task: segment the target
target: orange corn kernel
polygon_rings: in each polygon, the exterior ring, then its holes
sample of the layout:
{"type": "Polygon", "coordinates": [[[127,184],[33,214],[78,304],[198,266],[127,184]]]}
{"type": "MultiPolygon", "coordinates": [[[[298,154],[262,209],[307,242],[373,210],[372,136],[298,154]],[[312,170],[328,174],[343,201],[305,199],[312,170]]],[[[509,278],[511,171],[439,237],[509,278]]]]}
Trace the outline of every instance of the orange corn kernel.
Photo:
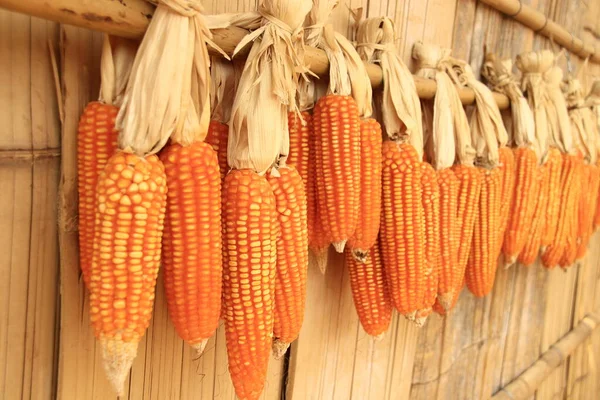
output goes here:
{"type": "Polygon", "coordinates": [[[384,333],[388,330],[391,320],[393,307],[386,282],[378,243],[376,243],[368,252],[365,262],[360,262],[353,257],[348,249],[346,251],[346,265],[349,272],[353,301],[363,329],[371,336],[378,336],[384,333]]]}
{"type": "Polygon", "coordinates": [[[205,142],[211,145],[217,156],[221,179],[223,179],[229,170],[227,158],[228,137],[229,129],[228,125],[215,120],[211,120],[205,142]]]}
{"type": "Polygon", "coordinates": [[[538,195],[535,201],[536,203],[530,233],[522,250],[518,257],[518,262],[525,266],[531,266],[535,261],[539,253],[542,242],[542,236],[546,221],[546,214],[548,206],[548,201],[550,186],[550,167],[547,162],[543,165],[538,167],[537,173],[539,182],[538,185],[538,195]]]}
{"type": "Polygon", "coordinates": [[[275,344],[275,349],[284,352],[276,356],[282,356],[290,343],[298,337],[304,316],[308,259],[308,245],[306,197],[302,178],[293,166],[278,169],[278,174],[271,174],[268,179],[275,196],[280,235],[277,240],[277,267],[275,287],[275,308],[273,336],[280,345],[275,344]]]}
{"type": "Polygon", "coordinates": [[[259,397],[264,387],[270,354],[274,321],[274,309],[277,253],[276,248],[278,229],[275,198],[267,179],[250,170],[232,170],[225,178],[223,192],[224,248],[223,294],[226,340],[230,374],[238,397],[244,399],[255,399],[259,397]]]}
{"type": "Polygon", "coordinates": [[[355,231],[348,243],[357,259],[364,261],[368,252],[374,245],[379,232],[381,207],[381,182],[382,160],[382,133],[380,124],[375,119],[365,119],[361,121],[361,163],[360,168],[361,172],[360,185],[360,203],[358,223],[355,231]]]}
{"type": "Polygon", "coordinates": [[[508,221],[511,210],[512,201],[514,193],[515,179],[516,172],[515,167],[515,160],[513,151],[507,147],[501,147],[499,150],[500,164],[499,168],[502,170],[501,185],[501,198],[500,221],[498,247],[496,251],[497,255],[499,255],[501,250],[508,221]]]}
{"type": "Polygon", "coordinates": [[[498,168],[488,170],[481,168],[480,172],[483,176],[483,181],[477,209],[477,215],[472,240],[471,251],[465,273],[465,280],[468,288],[475,296],[482,297],[486,295],[491,291],[495,278],[497,266],[497,257],[496,252],[500,219],[500,195],[502,171],[498,168]]]}
{"type": "Polygon", "coordinates": [[[544,225],[541,242],[542,248],[544,249],[554,242],[557,232],[560,208],[561,184],[561,176],[563,165],[563,157],[559,150],[552,147],[549,151],[546,166],[549,175],[548,179],[547,204],[544,220],[544,225]]]}
{"type": "Polygon", "coordinates": [[[168,190],[163,250],[164,282],[169,314],[179,336],[193,347],[200,353],[218,326],[221,304],[222,266],[221,185],[217,155],[209,144],[202,142],[197,142],[185,147],[178,144],[170,144],[161,153],[160,157],[165,167],[168,190]]]}
{"type": "Polygon", "coordinates": [[[309,143],[310,139],[313,134],[313,124],[312,115],[307,110],[301,113],[301,118],[294,112],[288,112],[289,139],[290,143],[289,154],[287,161],[287,165],[293,165],[301,176],[304,183],[308,183],[309,157],[309,143]]]}
{"type": "Polygon", "coordinates": [[[327,95],[319,99],[315,107],[313,118],[315,138],[315,158],[317,199],[320,219],[328,240],[332,243],[338,252],[343,252],[346,242],[354,233],[358,222],[360,165],[360,125],[357,104],[351,96],[327,95]]]}
{"type": "Polygon", "coordinates": [[[89,288],[89,277],[91,268],[95,225],[95,215],[97,203],[96,189],[98,179],[108,160],[117,151],[117,139],[118,133],[115,127],[115,122],[118,111],[117,107],[99,102],[91,102],[85,108],[79,122],[78,131],[77,165],[78,171],[79,219],[79,237],[80,265],[85,285],[89,288]]]}
{"type": "Polygon", "coordinates": [[[426,290],[425,259],[425,219],[422,198],[421,176],[422,172],[421,162],[414,148],[408,143],[398,144],[392,141],[386,141],[383,145],[382,198],[383,209],[380,235],[382,256],[386,278],[393,303],[398,312],[414,320],[426,290]]]}

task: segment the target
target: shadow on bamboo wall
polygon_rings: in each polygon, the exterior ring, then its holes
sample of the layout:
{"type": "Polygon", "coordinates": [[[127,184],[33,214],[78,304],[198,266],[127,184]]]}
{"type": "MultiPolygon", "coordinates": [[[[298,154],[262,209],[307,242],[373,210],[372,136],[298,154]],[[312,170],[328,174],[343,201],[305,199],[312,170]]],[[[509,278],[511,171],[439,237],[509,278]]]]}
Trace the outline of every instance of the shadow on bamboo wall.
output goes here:
{"type": "MultiPolygon", "coordinates": [[[[75,163],[76,129],[79,115],[88,101],[97,98],[101,36],[95,33],[0,11],[0,134],[1,231],[5,250],[0,257],[0,391],[8,398],[106,399],[115,397],[105,379],[88,321],[87,299],[78,268],[75,163]],[[64,120],[61,129],[47,41],[53,42],[58,57],[64,120]]],[[[587,313],[600,308],[597,292],[600,237],[596,234],[590,254],[582,266],[549,272],[538,265],[498,270],[494,292],[483,300],[464,292],[454,313],[445,320],[434,315],[420,331],[396,315],[388,332],[381,341],[374,341],[361,329],[353,307],[348,278],[341,257],[330,253],[328,273],[323,277],[313,264],[309,269],[308,309],[300,339],[293,345],[289,359],[279,362],[272,360],[263,399],[320,399],[485,399],[506,385],[522,372],[587,313]]],[[[415,41],[422,40],[454,48],[454,56],[469,60],[477,73],[482,62],[484,46],[507,58],[533,48],[552,48],[550,42],[474,0],[408,0],[404,2],[348,0],[344,3],[351,8],[363,6],[369,16],[386,15],[394,18],[405,61],[411,66],[410,49],[415,41]]],[[[125,397],[132,399],[235,399],[228,374],[223,329],[210,341],[204,354],[199,360],[180,340],[168,320],[163,287],[159,281],[154,316],[132,370],[125,397]]],[[[594,359],[600,357],[600,333],[595,334],[546,380],[537,393],[539,400],[566,396],[583,400],[598,392],[594,359]]],[[[524,0],[588,40],[593,40],[586,27],[596,27],[600,6],[578,0],[524,0]]],[[[216,13],[254,9],[256,1],[203,1],[208,10],[216,13]]],[[[349,10],[343,4],[334,14],[335,28],[344,33],[351,33],[349,10]]]]}

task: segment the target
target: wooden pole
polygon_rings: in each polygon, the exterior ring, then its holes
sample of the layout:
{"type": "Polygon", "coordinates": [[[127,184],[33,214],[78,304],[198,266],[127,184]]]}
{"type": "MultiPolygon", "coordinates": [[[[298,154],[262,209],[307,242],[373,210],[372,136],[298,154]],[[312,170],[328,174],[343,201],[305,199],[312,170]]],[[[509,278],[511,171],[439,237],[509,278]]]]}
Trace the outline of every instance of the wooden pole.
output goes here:
{"type": "MultiPolygon", "coordinates": [[[[70,0],[0,0],[0,7],[10,10],[66,24],[78,26],[107,33],[113,35],[136,39],[140,39],[146,30],[155,8],[145,0],[129,0],[125,1],[99,0],[88,1],[70,0]]],[[[228,54],[232,54],[236,46],[249,31],[232,26],[231,28],[213,30],[214,42],[218,45],[228,54]]],[[[328,73],[329,65],[328,59],[324,51],[316,48],[308,47],[305,53],[305,60],[315,74],[323,77],[328,73]]],[[[431,80],[414,77],[419,97],[423,99],[430,99],[434,97],[436,90],[436,83],[431,80]]],[[[380,87],[384,81],[381,69],[378,65],[368,64],[367,68],[373,88],[380,87]]],[[[474,91],[460,88],[459,95],[463,104],[472,104],[475,100],[474,91]]],[[[510,105],[507,97],[499,93],[494,93],[495,99],[500,109],[506,109],[510,105]]]]}
{"type": "Polygon", "coordinates": [[[568,358],[571,353],[586,339],[590,336],[600,323],[600,316],[596,313],[591,313],[582,319],[578,325],[541,355],[539,359],[514,380],[494,395],[491,400],[512,400],[527,399],[533,396],[536,390],[545,379],[550,375],[552,371],[568,358]]]}
{"type": "Polygon", "coordinates": [[[595,47],[589,44],[584,43],[582,39],[578,38],[566,29],[549,18],[545,15],[530,6],[523,4],[522,0],[478,0],[481,2],[514,19],[538,33],[551,39],[574,54],[583,58],[590,57],[590,61],[596,63],[600,63],[600,54],[597,53],[595,47]]]}

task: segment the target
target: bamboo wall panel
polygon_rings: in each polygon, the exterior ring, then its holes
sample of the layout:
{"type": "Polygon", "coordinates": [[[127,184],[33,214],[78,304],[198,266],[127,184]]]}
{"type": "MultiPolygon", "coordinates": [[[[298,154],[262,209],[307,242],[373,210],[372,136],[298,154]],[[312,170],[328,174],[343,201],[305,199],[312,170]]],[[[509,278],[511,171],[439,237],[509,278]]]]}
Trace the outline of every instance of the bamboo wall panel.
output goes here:
{"type": "MultiPolygon", "coordinates": [[[[0,256],[0,392],[11,398],[51,398],[56,391],[58,399],[115,398],[105,378],[88,320],[87,299],[77,262],[76,126],[83,107],[98,95],[98,75],[101,35],[0,11],[0,185],[0,238],[7,248],[0,256]],[[52,42],[58,53],[64,120],[61,133],[47,41],[52,42]],[[59,296],[57,229],[60,246],[60,292],[59,296]],[[14,150],[20,150],[20,162],[13,161],[14,150]],[[34,159],[32,149],[47,156],[34,159]],[[59,180],[59,162],[63,171],[59,180]]],[[[589,257],[578,267],[548,272],[539,265],[498,270],[494,292],[485,299],[477,299],[465,290],[450,317],[443,319],[433,314],[421,330],[395,314],[388,333],[378,342],[362,331],[353,304],[342,256],[331,253],[327,273],[323,276],[312,262],[309,266],[307,312],[299,340],[292,346],[287,363],[272,360],[263,399],[421,399],[439,398],[484,399],[505,386],[534,362],[542,352],[576,325],[587,312],[600,309],[600,235],[595,236],[589,257]]],[[[351,9],[362,7],[366,16],[388,15],[395,20],[399,47],[405,61],[412,68],[411,51],[414,42],[423,41],[453,48],[455,56],[468,60],[478,75],[486,48],[505,58],[533,48],[552,48],[552,42],[476,0],[346,0],[333,13],[334,28],[352,38],[354,27],[351,9]]],[[[162,281],[159,277],[154,316],[132,370],[125,399],[235,399],[228,372],[223,326],[199,359],[178,338],[168,318],[162,281]]],[[[537,391],[536,399],[569,398],[586,399],[598,392],[596,360],[600,357],[600,330],[564,364],[556,369],[537,391]]],[[[590,44],[598,30],[600,3],[581,0],[522,0],[562,24],[590,44]]],[[[232,12],[256,9],[257,0],[204,0],[208,13],[232,12]]],[[[586,78],[600,73],[600,65],[588,68],[586,78]]],[[[574,56],[575,72],[582,62],[574,56]]]]}
{"type": "Polygon", "coordinates": [[[48,42],[57,43],[57,24],[0,10],[0,171],[0,237],[3,247],[0,257],[0,393],[9,398],[51,398],[56,382],[57,339],[58,255],[56,224],[56,209],[59,169],[59,160],[56,156],[60,135],[56,100],[52,83],[52,73],[48,51],[48,42]],[[55,156],[36,159],[33,154],[47,152],[55,156]]]}

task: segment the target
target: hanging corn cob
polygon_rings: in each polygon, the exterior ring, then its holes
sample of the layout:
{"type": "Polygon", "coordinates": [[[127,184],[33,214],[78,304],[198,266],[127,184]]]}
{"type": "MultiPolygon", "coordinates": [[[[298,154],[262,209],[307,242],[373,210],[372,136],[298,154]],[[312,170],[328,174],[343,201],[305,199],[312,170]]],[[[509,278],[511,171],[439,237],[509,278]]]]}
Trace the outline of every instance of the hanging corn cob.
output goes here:
{"type": "Polygon", "coordinates": [[[371,102],[372,92],[366,68],[350,42],[342,35],[334,31],[332,25],[322,23],[337,4],[337,0],[322,0],[314,3],[310,18],[311,27],[306,43],[325,50],[331,64],[328,90],[328,94],[319,99],[314,109],[313,122],[315,137],[315,153],[316,183],[319,218],[326,236],[338,252],[343,252],[346,242],[354,235],[359,218],[360,206],[360,118],[368,118],[372,115],[371,102]]]}
{"type": "Polygon", "coordinates": [[[597,165],[598,153],[596,144],[598,133],[592,110],[586,106],[581,85],[578,79],[569,78],[564,88],[569,111],[574,142],[576,148],[583,160],[579,178],[580,188],[578,205],[574,208],[578,210],[572,222],[577,227],[570,230],[576,234],[570,237],[565,254],[559,265],[566,268],[584,257],[587,250],[588,243],[593,232],[594,215],[598,198],[598,193],[600,181],[599,170],[597,165]]]}
{"type": "Polygon", "coordinates": [[[475,222],[470,253],[465,274],[466,284],[470,291],[475,295],[481,297],[486,295],[491,291],[495,279],[499,250],[498,241],[501,237],[497,234],[501,228],[501,194],[504,172],[500,165],[499,146],[505,146],[508,141],[508,135],[504,127],[500,112],[490,89],[476,79],[469,65],[463,61],[451,58],[447,61],[450,74],[455,84],[469,88],[475,92],[475,107],[471,116],[470,127],[472,141],[475,146],[477,158],[475,162],[482,177],[482,183],[475,222]]]}
{"type": "Polygon", "coordinates": [[[101,82],[100,100],[89,103],[84,110],[78,126],[78,148],[77,152],[79,213],[79,243],[80,265],[85,285],[89,288],[95,226],[95,215],[97,203],[96,188],[98,178],[108,160],[117,151],[117,131],[115,125],[116,118],[132,65],[136,47],[132,42],[122,39],[110,38],[105,34],[103,45],[101,64],[101,82]]]}
{"type": "Polygon", "coordinates": [[[351,287],[354,304],[362,326],[365,331],[371,336],[378,337],[384,334],[388,329],[391,321],[393,305],[389,293],[385,278],[378,240],[375,245],[370,249],[364,262],[357,260],[349,249],[346,249],[346,265],[349,271],[351,287]]]}
{"type": "Polygon", "coordinates": [[[539,150],[536,143],[534,118],[528,103],[512,75],[512,63],[511,59],[501,60],[493,54],[487,54],[485,62],[481,72],[491,89],[504,94],[508,96],[511,104],[511,117],[504,120],[509,129],[512,148],[512,161],[506,148],[499,148],[501,167],[508,166],[512,163],[514,171],[512,195],[506,193],[511,177],[504,175],[502,187],[502,198],[500,218],[500,231],[501,237],[497,246],[503,250],[507,264],[511,264],[523,248],[526,236],[521,230],[521,225],[524,219],[532,212],[528,205],[533,194],[529,194],[532,189],[533,179],[533,174],[539,150]],[[505,197],[509,197],[510,201],[505,201],[505,197]],[[508,213],[506,209],[508,205],[508,213]]]}
{"type": "Polygon", "coordinates": [[[413,57],[418,61],[419,69],[416,75],[430,79],[435,79],[437,83],[437,90],[434,104],[428,103],[423,104],[426,137],[426,147],[437,173],[440,196],[440,260],[437,302],[444,310],[449,310],[452,306],[464,274],[470,245],[475,215],[475,204],[479,196],[480,178],[473,166],[475,152],[471,145],[470,131],[465,113],[455,88],[448,74],[449,68],[450,50],[417,43],[413,48],[413,57]],[[457,156],[460,165],[452,167],[457,156]]]}
{"type": "Polygon", "coordinates": [[[427,286],[436,287],[435,276],[437,272],[433,264],[427,266],[425,258],[426,245],[422,177],[424,168],[422,167],[423,145],[420,107],[415,85],[411,75],[398,54],[394,46],[393,22],[388,18],[371,18],[361,23],[358,32],[359,50],[364,61],[379,61],[384,75],[384,86],[381,100],[383,118],[387,139],[383,144],[382,203],[380,241],[385,278],[393,305],[400,313],[420,326],[425,322],[426,315],[431,311],[432,303],[426,304],[427,286]]]}
{"type": "MultiPolygon", "coordinates": [[[[228,143],[228,163],[231,169],[225,180],[223,197],[225,248],[223,291],[224,313],[229,369],[237,396],[244,399],[258,399],[264,387],[273,337],[274,320],[282,316],[279,312],[285,308],[284,301],[296,310],[303,299],[279,298],[277,294],[303,293],[303,258],[299,253],[307,250],[293,244],[290,235],[297,231],[302,232],[306,217],[302,212],[303,188],[298,176],[289,171],[281,173],[278,179],[276,169],[271,172],[271,178],[282,180],[270,183],[264,176],[278,161],[283,166],[289,153],[288,111],[296,111],[296,87],[299,73],[305,70],[301,63],[301,25],[310,9],[310,0],[264,0],[260,6],[261,26],[243,39],[234,54],[252,42],[252,46],[240,79],[232,110],[228,143]],[[292,272],[293,288],[281,287],[281,283],[285,284],[285,273],[292,272]],[[298,252],[298,262],[294,264],[290,248],[298,252]],[[299,211],[289,219],[285,218],[291,208],[299,211]],[[280,260],[276,263],[278,250],[282,251],[280,260]],[[273,312],[278,301],[278,314],[273,312]],[[285,243],[277,240],[280,234],[285,243]]],[[[302,316],[289,313],[286,320],[279,319],[281,331],[275,333],[285,342],[294,338],[302,316]],[[294,325],[282,326],[287,321],[294,325]]]]}

